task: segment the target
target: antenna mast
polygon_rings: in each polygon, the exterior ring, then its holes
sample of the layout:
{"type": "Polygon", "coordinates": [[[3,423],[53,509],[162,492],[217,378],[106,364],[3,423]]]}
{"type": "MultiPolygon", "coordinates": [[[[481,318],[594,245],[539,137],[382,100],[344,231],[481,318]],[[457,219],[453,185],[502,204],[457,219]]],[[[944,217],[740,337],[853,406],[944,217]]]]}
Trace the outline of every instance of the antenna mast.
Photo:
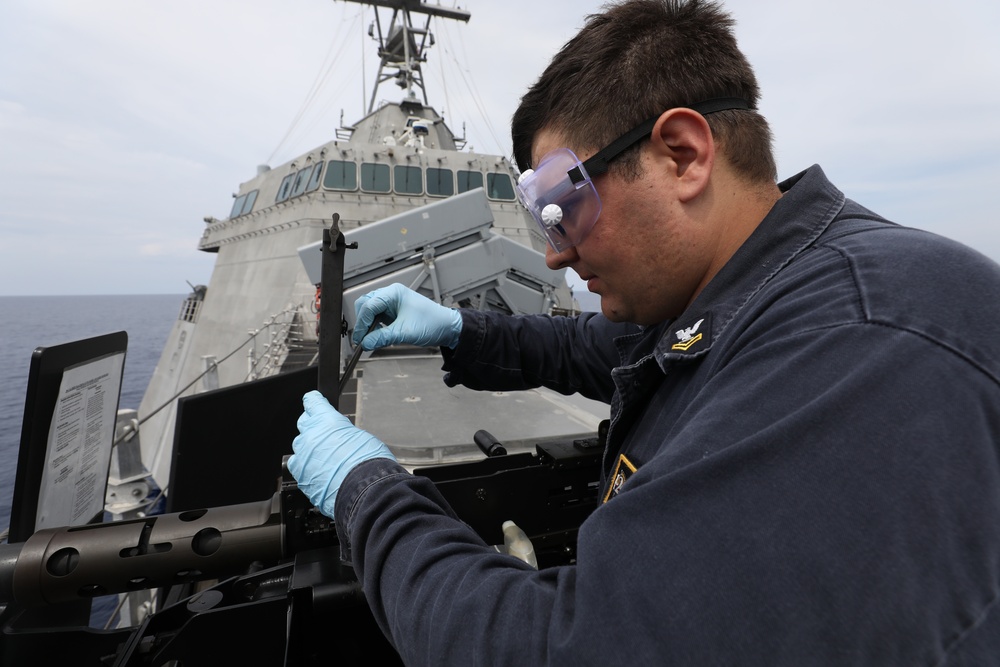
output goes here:
{"type": "Polygon", "coordinates": [[[433,16],[468,22],[471,17],[469,12],[459,9],[451,9],[416,0],[344,0],[374,6],[376,10],[375,22],[369,27],[369,36],[375,38],[376,27],[378,33],[380,64],[375,84],[369,104],[368,113],[373,113],[379,87],[382,83],[395,79],[397,85],[407,91],[406,96],[407,101],[416,101],[415,88],[419,88],[423,97],[424,105],[428,103],[421,71],[421,63],[426,61],[425,50],[435,43],[428,27],[433,16]],[[383,33],[382,24],[377,8],[388,8],[394,10],[387,31],[383,33]],[[424,14],[427,18],[423,27],[414,27],[411,14],[424,14]]]}

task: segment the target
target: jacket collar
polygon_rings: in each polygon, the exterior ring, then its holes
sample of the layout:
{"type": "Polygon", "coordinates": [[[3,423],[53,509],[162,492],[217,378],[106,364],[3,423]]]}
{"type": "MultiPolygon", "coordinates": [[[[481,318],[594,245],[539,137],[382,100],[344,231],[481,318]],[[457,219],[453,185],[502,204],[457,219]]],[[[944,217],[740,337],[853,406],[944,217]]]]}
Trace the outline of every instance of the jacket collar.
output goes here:
{"type": "Polygon", "coordinates": [[[740,309],[780,271],[804,251],[827,229],[844,206],[846,196],[831,183],[817,164],[780,183],[779,188],[783,195],[746,241],[686,310],[677,319],[652,327],[647,333],[649,341],[657,341],[652,352],[661,368],[665,370],[668,363],[701,357],[711,349],[714,340],[721,336],[740,309]]]}

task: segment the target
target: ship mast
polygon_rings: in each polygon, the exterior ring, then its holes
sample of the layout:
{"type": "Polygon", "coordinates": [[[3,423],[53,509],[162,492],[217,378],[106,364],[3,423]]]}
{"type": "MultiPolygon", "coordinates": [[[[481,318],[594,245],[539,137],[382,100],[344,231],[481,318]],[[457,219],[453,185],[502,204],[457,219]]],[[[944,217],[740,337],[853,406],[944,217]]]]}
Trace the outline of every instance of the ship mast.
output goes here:
{"type": "Polygon", "coordinates": [[[428,102],[421,71],[421,63],[426,62],[425,49],[433,44],[433,37],[429,30],[430,20],[434,16],[468,22],[471,16],[469,12],[459,9],[451,9],[417,0],[344,0],[376,7],[375,21],[369,29],[369,35],[374,38],[376,29],[379,46],[380,65],[367,113],[373,112],[379,86],[386,81],[395,80],[396,84],[407,91],[406,97],[407,101],[416,101],[415,88],[419,88],[423,96],[424,104],[428,102]],[[377,8],[391,8],[393,12],[388,29],[384,32],[377,8]],[[413,26],[412,14],[422,14],[427,17],[423,28],[413,26]]]}

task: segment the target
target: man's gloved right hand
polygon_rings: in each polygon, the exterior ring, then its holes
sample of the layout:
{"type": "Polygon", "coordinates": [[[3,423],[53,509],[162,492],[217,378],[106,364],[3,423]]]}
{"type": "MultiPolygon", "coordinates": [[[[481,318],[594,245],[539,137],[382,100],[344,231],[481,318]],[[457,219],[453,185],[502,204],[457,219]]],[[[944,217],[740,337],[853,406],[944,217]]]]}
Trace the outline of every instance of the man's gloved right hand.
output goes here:
{"type": "Polygon", "coordinates": [[[355,301],[356,319],[352,340],[356,345],[360,343],[366,351],[397,344],[407,344],[419,346],[439,346],[453,348],[457,346],[462,327],[462,318],[457,310],[445,307],[399,284],[394,284],[363,295],[355,301]],[[364,335],[379,314],[389,324],[385,327],[376,329],[364,335]]]}

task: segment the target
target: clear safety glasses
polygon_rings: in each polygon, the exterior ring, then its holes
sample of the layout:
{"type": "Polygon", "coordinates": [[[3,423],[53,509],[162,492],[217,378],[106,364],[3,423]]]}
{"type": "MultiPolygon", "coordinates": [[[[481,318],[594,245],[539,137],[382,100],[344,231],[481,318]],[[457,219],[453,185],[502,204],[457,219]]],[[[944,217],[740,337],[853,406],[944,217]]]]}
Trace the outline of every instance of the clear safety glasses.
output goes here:
{"type": "MultiPolygon", "coordinates": [[[[519,179],[517,190],[520,201],[530,212],[553,249],[558,253],[581,242],[596,222],[601,212],[601,201],[592,180],[608,170],[610,162],[639,141],[649,138],[659,114],[629,131],[583,162],[568,148],[557,148],[542,157],[535,169],[526,170],[519,179]]],[[[730,109],[749,109],[749,104],[741,98],[718,98],[688,106],[703,115],[730,109]]]]}

